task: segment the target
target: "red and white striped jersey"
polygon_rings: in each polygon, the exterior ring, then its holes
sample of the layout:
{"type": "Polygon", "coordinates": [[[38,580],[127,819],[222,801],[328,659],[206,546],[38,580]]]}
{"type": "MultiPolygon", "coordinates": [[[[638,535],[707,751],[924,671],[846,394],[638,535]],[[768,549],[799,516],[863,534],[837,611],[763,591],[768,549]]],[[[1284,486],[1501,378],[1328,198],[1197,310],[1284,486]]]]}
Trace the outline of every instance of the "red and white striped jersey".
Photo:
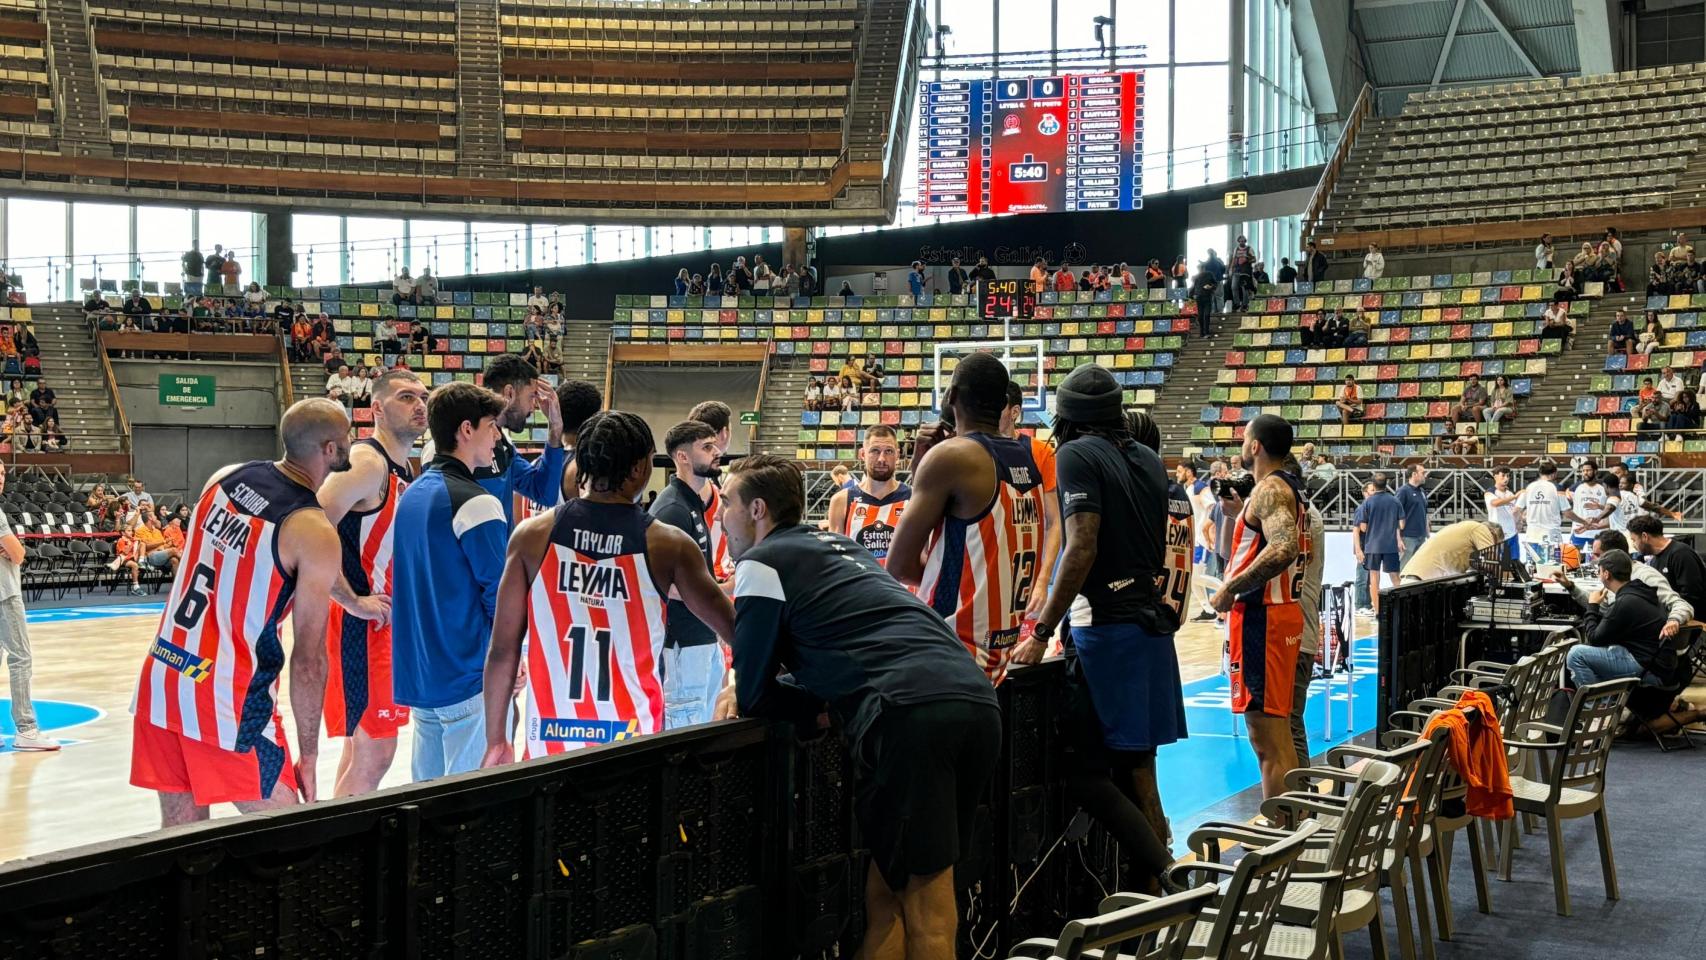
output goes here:
{"type": "Polygon", "coordinates": [[[276,724],[278,680],[286,658],[278,627],[292,605],[296,579],[278,566],[277,533],[287,518],[301,509],[320,509],[314,492],[289,477],[268,461],[254,461],[229,469],[203,492],[195,507],[181,561],[141,674],[134,710],[156,726],[225,750],[258,753],[262,772],[261,796],[269,795],[285,760],[280,725],[276,724]]]}
{"type": "Polygon", "coordinates": [[[885,564],[892,537],[901,515],[912,494],[911,488],[903,483],[885,497],[876,497],[856,485],[849,489],[846,516],[843,528],[839,532],[863,546],[881,564],[885,564]]]}
{"type": "MultiPolygon", "coordinates": [[[[345,615],[335,602],[328,620],[328,662],[326,712],[328,733],[333,736],[351,736],[368,707],[369,673],[377,668],[386,671],[382,681],[389,686],[390,626],[345,615]],[[375,644],[383,645],[376,658],[370,646],[375,644]]],[[[388,465],[382,504],[370,511],[349,510],[337,525],[342,554],[342,573],[356,595],[389,595],[391,588],[393,524],[398,500],[414,476],[410,464],[393,461],[381,443],[371,438],[356,441],[355,446],[370,446],[388,465]]]]}
{"type": "MultiPolygon", "coordinates": [[[[1291,489],[1297,514],[1297,525],[1300,550],[1294,561],[1263,584],[1238,596],[1238,601],[1246,604],[1257,602],[1270,606],[1296,603],[1300,595],[1301,580],[1313,547],[1309,536],[1308,503],[1298,479],[1289,473],[1280,471],[1273,474],[1291,489]]],[[[1247,509],[1240,514],[1234,528],[1232,552],[1227,565],[1226,580],[1230,580],[1247,570],[1269,542],[1257,519],[1251,518],[1247,509]]]]}
{"type": "Polygon", "coordinates": [[[978,432],[964,435],[982,445],[996,463],[996,490],[988,508],[972,520],[945,516],[932,535],[917,595],[945,618],[994,685],[1002,682],[1015,644],[1020,640],[1020,620],[1030,598],[1042,543],[1042,479],[1027,439],[1009,439],[978,432]]]}
{"type": "Polygon", "coordinates": [[[557,506],[549,546],[529,590],[527,649],[527,758],[538,757],[657,732],[663,728],[664,704],[659,665],[665,634],[665,605],[649,570],[645,541],[652,518],[637,505],[595,503],[578,498],[557,506]]]}
{"type": "Polygon", "coordinates": [[[712,571],[714,578],[720,581],[729,579],[732,575],[733,569],[728,557],[728,548],[721,519],[722,495],[717,483],[711,483],[709,487],[711,496],[704,509],[704,514],[710,539],[711,549],[712,571]]]}

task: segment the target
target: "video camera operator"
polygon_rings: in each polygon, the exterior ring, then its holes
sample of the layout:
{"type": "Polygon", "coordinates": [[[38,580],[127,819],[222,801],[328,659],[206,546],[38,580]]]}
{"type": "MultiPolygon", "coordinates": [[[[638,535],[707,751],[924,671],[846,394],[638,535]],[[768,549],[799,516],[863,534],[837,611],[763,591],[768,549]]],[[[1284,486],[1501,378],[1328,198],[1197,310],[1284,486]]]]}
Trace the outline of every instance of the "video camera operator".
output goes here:
{"type": "MultiPolygon", "coordinates": [[[[1122,389],[1107,369],[1091,364],[1075,368],[1058,388],[1054,430],[1058,448],[1056,464],[1065,529],[1065,548],[1052,588],[1038,615],[1034,639],[1046,644],[1081,593],[1088,608],[1072,618],[1069,672],[1074,681],[1073,719],[1077,732],[1067,785],[1072,795],[1130,851],[1137,875],[1156,888],[1171,861],[1154,769],[1156,748],[1187,736],[1182,691],[1173,635],[1179,626],[1181,608],[1166,602],[1175,589],[1168,561],[1169,479],[1156,451],[1133,437],[1122,409],[1122,389]]],[[[1160,442],[1152,421],[1138,417],[1139,428],[1160,442]]],[[[1188,554],[1180,552],[1180,561],[1188,577],[1188,554]]],[[[1188,550],[1188,525],[1180,538],[1188,550]]]]}

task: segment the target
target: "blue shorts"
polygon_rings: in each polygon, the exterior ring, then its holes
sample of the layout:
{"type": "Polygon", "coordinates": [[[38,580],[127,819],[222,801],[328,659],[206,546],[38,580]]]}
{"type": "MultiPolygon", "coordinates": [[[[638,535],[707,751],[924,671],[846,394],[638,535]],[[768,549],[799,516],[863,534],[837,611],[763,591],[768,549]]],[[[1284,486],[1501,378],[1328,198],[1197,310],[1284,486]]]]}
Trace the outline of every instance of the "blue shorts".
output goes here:
{"type": "Polygon", "coordinates": [[[1080,676],[1100,724],[1104,747],[1114,750],[1147,751],[1188,737],[1178,662],[1173,634],[1152,634],[1134,623],[1071,628],[1080,676]]]}
{"type": "Polygon", "coordinates": [[[1371,572],[1383,572],[1398,573],[1400,569],[1400,559],[1397,553],[1365,553],[1365,568],[1371,572]]]}

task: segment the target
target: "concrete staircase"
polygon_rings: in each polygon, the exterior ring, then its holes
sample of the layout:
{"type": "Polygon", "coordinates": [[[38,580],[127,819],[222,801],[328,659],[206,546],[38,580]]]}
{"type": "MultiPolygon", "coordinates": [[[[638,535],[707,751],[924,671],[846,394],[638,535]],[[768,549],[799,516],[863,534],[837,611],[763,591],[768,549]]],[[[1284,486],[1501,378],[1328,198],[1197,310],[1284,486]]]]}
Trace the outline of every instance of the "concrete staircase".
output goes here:
{"type": "Polygon", "coordinates": [[[43,9],[47,31],[50,74],[57,82],[55,97],[62,149],[69,155],[110,157],[112,153],[105,92],[97,76],[88,8],[84,0],[46,0],[43,9]]]}
{"type": "Polygon", "coordinates": [[[77,453],[117,453],[124,449],[111,394],[108,389],[96,351],[94,336],[78,303],[56,303],[32,307],[33,326],[40,348],[43,380],[56,391],[56,404],[60,412],[60,425],[70,442],[70,451],[77,453]]]}
{"type": "Polygon", "coordinates": [[[1549,362],[1547,375],[1537,384],[1535,393],[1525,402],[1519,403],[1515,422],[1505,427],[1492,447],[1496,456],[1544,454],[1549,439],[1578,439],[1559,435],[1560,421],[1572,416],[1576,399],[1589,393],[1591,377],[1603,371],[1607,333],[1617,309],[1626,309],[1639,332],[1646,297],[1640,290],[1619,294],[1609,294],[1594,302],[1589,314],[1578,322],[1577,333],[1569,349],[1549,362]]]}
{"type": "Polygon", "coordinates": [[[458,156],[461,164],[474,168],[504,162],[504,124],[501,65],[502,49],[499,27],[499,5],[497,0],[459,0],[457,5],[458,109],[458,156]]]}
{"type": "Polygon", "coordinates": [[[792,458],[798,446],[796,442],[806,385],[811,376],[805,358],[772,356],[760,409],[761,421],[751,446],[755,452],[792,458]]]}
{"type": "Polygon", "coordinates": [[[1199,423],[1200,409],[1206,402],[1230,347],[1240,319],[1237,315],[1221,315],[1210,325],[1213,331],[1206,341],[1194,332],[1188,334],[1164,385],[1157,389],[1157,401],[1151,412],[1159,427],[1164,457],[1180,456],[1186,447],[1199,446],[1191,441],[1192,428],[1199,423]]]}
{"type": "Polygon", "coordinates": [[[308,398],[324,396],[327,379],[327,374],[322,364],[310,361],[298,363],[293,361],[290,365],[291,383],[293,399],[297,401],[308,398]]]}
{"type": "Polygon", "coordinates": [[[611,323],[596,321],[570,321],[565,323],[562,343],[563,365],[562,376],[567,379],[585,380],[604,388],[611,352],[611,323]]]}

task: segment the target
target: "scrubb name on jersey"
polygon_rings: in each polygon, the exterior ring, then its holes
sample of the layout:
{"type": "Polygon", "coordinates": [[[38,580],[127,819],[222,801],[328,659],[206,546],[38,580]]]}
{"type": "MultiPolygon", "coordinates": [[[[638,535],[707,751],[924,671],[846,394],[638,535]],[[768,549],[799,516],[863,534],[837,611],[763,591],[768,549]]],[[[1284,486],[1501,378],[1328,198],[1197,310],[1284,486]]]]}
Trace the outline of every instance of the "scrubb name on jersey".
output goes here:
{"type": "MultiPolygon", "coordinates": [[[[626,601],[630,599],[631,593],[626,577],[620,568],[573,560],[563,560],[560,565],[560,581],[564,592],[578,594],[584,599],[611,599],[626,601]]],[[[584,535],[587,531],[576,531],[584,535]]]]}

